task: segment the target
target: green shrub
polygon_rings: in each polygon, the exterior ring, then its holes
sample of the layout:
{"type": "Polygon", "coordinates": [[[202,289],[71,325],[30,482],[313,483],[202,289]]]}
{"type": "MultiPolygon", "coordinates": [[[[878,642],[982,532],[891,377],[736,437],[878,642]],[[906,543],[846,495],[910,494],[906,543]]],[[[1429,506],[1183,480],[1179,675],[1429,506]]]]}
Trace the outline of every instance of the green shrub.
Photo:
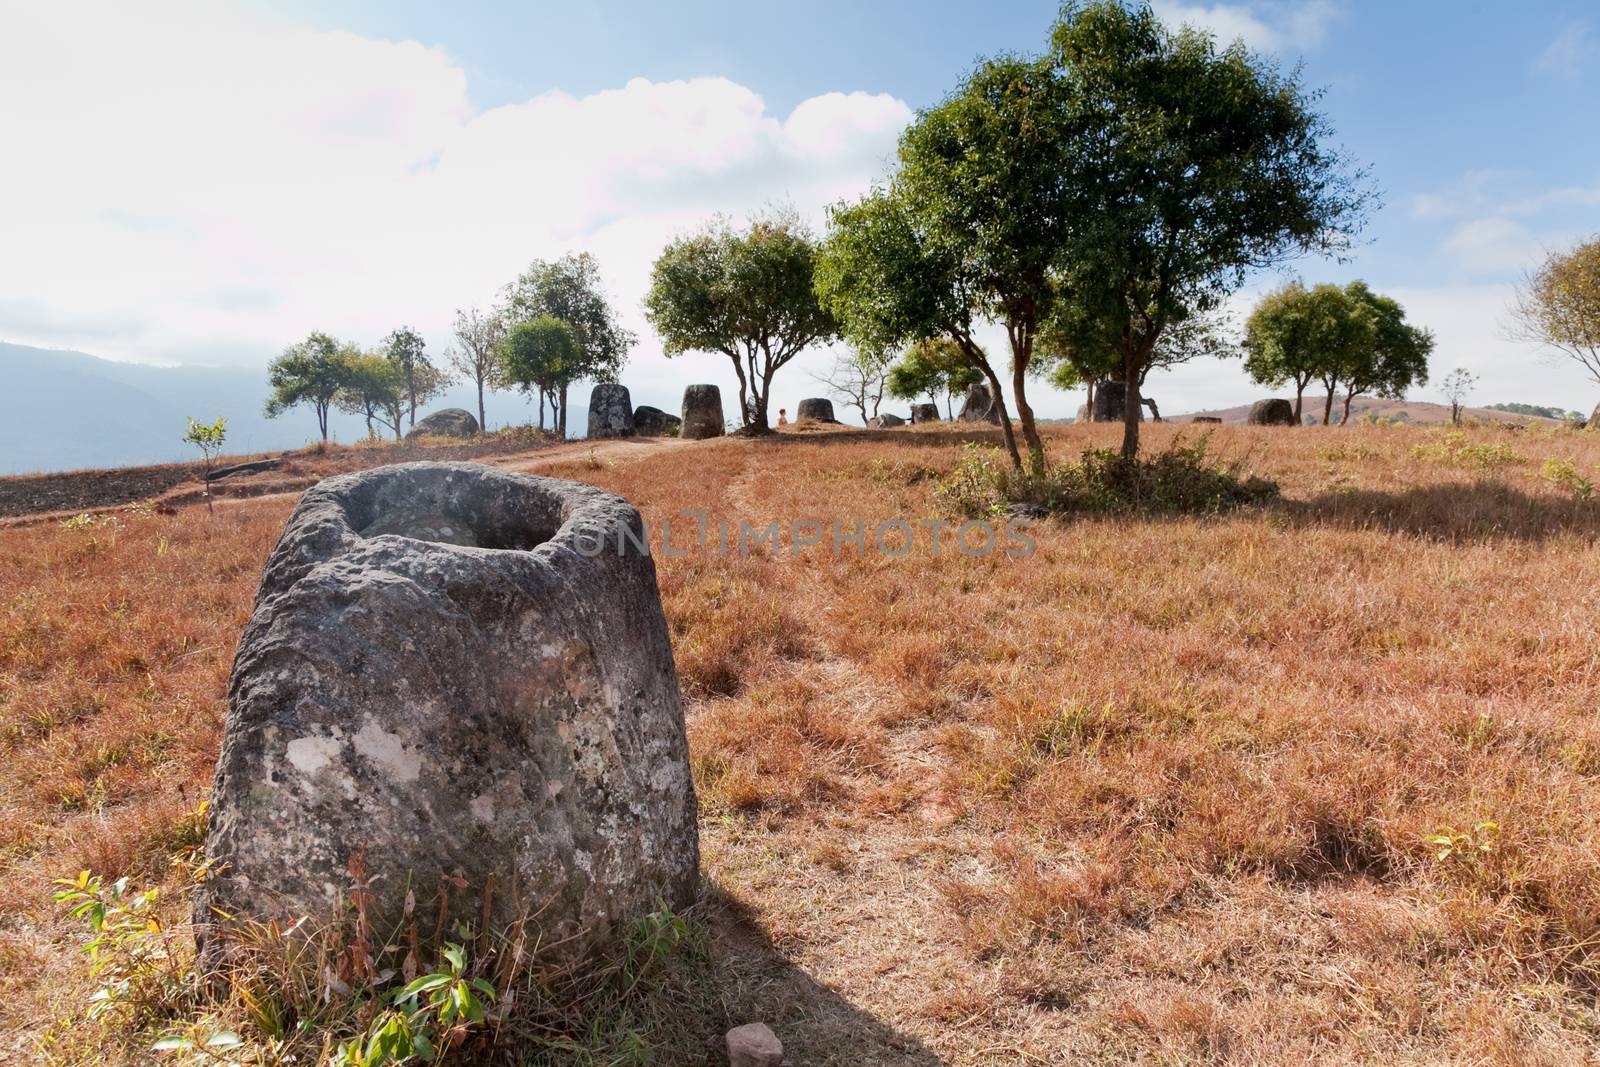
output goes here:
{"type": "Polygon", "coordinates": [[[1435,428],[1427,431],[1423,442],[1412,449],[1413,457],[1424,462],[1485,471],[1522,462],[1522,457],[1506,442],[1469,443],[1466,431],[1435,428]]]}
{"type": "Polygon", "coordinates": [[[1213,460],[1208,453],[1209,436],[1203,436],[1189,445],[1180,440],[1149,458],[1127,459],[1111,449],[1086,449],[1077,461],[1047,466],[1042,474],[1019,472],[1004,462],[999,453],[969,444],[955,470],[936,486],[936,494],[953,512],[968,517],[996,517],[1015,507],[1055,514],[1213,514],[1275,498],[1277,485],[1257,478],[1241,478],[1242,460],[1224,463],[1213,460]]]}

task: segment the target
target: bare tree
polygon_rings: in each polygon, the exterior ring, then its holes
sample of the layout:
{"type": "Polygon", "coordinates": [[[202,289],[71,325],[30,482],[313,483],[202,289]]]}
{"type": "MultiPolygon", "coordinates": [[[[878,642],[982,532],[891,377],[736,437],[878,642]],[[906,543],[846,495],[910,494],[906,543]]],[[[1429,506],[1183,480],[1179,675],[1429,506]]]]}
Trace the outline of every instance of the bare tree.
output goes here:
{"type": "Polygon", "coordinates": [[[486,312],[472,308],[457,310],[454,331],[459,347],[453,347],[445,352],[449,363],[475,384],[477,392],[479,424],[481,430],[487,432],[484,399],[485,389],[493,390],[500,387],[503,380],[500,347],[505,334],[504,318],[496,309],[486,312]]]}
{"type": "Polygon", "coordinates": [[[1442,391],[1451,406],[1451,420],[1453,425],[1459,425],[1461,421],[1461,413],[1465,405],[1466,400],[1475,386],[1477,377],[1464,368],[1456,368],[1443,379],[1442,391]]]}
{"type": "Polygon", "coordinates": [[[812,376],[834,396],[855,407],[860,414],[863,423],[877,416],[887,385],[891,362],[885,357],[860,348],[853,348],[845,352],[836,353],[833,365],[826,374],[812,376]]]}

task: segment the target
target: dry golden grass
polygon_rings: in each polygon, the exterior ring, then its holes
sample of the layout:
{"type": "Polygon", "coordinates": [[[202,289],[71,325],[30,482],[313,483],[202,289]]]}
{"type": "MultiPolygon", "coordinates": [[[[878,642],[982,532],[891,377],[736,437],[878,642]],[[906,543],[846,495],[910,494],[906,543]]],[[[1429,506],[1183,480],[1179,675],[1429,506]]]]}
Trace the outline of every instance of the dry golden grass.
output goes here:
{"type": "MultiPolygon", "coordinates": [[[[656,533],[660,581],[688,706],[718,973],[729,1017],[770,1020],[799,1064],[1583,1062],[1600,1041],[1600,586],[1595,582],[1600,506],[1544,462],[1570,460],[1578,476],[1600,477],[1600,434],[1476,428],[1459,440],[1406,428],[1220,430],[1212,446],[1282,485],[1282,502],[1213,519],[1042,521],[1031,558],[930,553],[924,534],[905,559],[816,548],[740,557],[693,545],[691,508],[730,524],[938,517],[933,478],[958,462],[957,433],[930,427],[678,444],[570,458],[544,470],[600,484],[635,501],[656,533]],[[678,557],[660,550],[659,530],[670,519],[678,557]]],[[[81,529],[47,526],[0,532],[0,912],[0,1023],[18,1050],[76,1009],[88,983],[48,900],[47,881],[85,867],[158,879],[189,841],[218,741],[226,674],[259,570],[291,502],[267,499],[81,529]]],[[[1111,441],[1116,428],[1078,427],[1049,434],[1056,455],[1111,441]]],[[[92,1058],[82,1036],[60,1038],[55,1059],[92,1058]]],[[[1147,431],[1151,448],[1193,431],[1160,425],[1147,431]]]]}

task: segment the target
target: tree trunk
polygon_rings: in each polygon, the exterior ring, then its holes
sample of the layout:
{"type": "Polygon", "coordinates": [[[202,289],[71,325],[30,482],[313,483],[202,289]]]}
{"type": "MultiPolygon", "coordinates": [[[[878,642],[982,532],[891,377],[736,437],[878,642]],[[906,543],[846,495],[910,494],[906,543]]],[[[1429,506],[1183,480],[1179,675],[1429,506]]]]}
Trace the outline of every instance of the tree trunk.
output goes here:
{"type": "Polygon", "coordinates": [[[1124,353],[1124,383],[1125,387],[1124,410],[1124,434],[1121,453],[1123,459],[1131,461],[1137,457],[1140,441],[1139,419],[1140,413],[1140,393],[1138,360],[1132,351],[1124,353]]]}
{"type": "Polygon", "coordinates": [[[1295,425],[1301,425],[1302,419],[1302,410],[1303,392],[1306,384],[1297,381],[1297,389],[1294,408],[1295,425]]]}
{"type": "Polygon", "coordinates": [[[539,420],[538,427],[542,434],[545,428],[545,390],[539,387],[539,420]]]}
{"type": "Polygon", "coordinates": [[[415,415],[417,404],[415,385],[414,371],[407,376],[407,380],[409,403],[409,427],[415,428],[415,415]]]}
{"type": "Polygon", "coordinates": [[[1334,398],[1333,386],[1329,386],[1328,393],[1325,402],[1323,425],[1327,426],[1331,425],[1331,415],[1334,398]]]}
{"type": "Polygon", "coordinates": [[[1093,411],[1096,388],[1096,381],[1093,377],[1085,379],[1086,391],[1086,409],[1089,413],[1089,421],[1093,422],[1093,411]]]}
{"type": "Polygon", "coordinates": [[[997,375],[986,361],[978,368],[988,380],[988,386],[992,394],[1009,456],[1015,469],[1020,472],[1023,466],[1013,427],[1003,399],[1004,393],[997,375]]]}
{"type": "Polygon", "coordinates": [[[480,375],[476,380],[479,415],[479,421],[480,433],[487,434],[487,426],[485,412],[483,380],[480,375]]]}
{"type": "Polygon", "coordinates": [[[1036,427],[1032,410],[1026,398],[1025,388],[1027,352],[1020,356],[1013,354],[1012,386],[1024,437],[1029,453],[1029,464],[1033,474],[1040,477],[1044,474],[1045,460],[1043,446],[1036,427]]]}
{"type": "Polygon", "coordinates": [[[328,409],[326,403],[316,405],[316,410],[318,418],[322,441],[325,445],[328,440],[328,409]]]}
{"type": "Polygon", "coordinates": [[[559,409],[559,422],[557,430],[559,437],[564,440],[567,434],[568,383],[563,381],[560,386],[559,409]]]}
{"type": "Polygon", "coordinates": [[[1351,392],[1346,395],[1343,404],[1343,410],[1340,425],[1342,426],[1346,424],[1350,415],[1351,404],[1354,397],[1355,393],[1351,392]]]}

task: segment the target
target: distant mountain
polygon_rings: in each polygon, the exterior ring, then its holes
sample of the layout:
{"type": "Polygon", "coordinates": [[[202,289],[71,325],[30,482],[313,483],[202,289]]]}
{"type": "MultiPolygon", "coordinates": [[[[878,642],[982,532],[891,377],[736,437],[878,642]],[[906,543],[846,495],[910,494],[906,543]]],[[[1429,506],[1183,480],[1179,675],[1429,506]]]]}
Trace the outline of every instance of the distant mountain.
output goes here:
{"type": "MultiPolygon", "coordinates": [[[[1351,423],[1357,422],[1365,416],[1396,420],[1416,425],[1436,425],[1450,422],[1450,405],[1421,401],[1393,400],[1359,396],[1352,404],[1351,423]]],[[[1467,419],[1509,423],[1528,422],[1555,422],[1541,417],[1487,408],[1469,407],[1463,409],[1463,417],[1467,419]]],[[[1224,423],[1244,424],[1251,405],[1247,404],[1223,409],[1212,409],[1165,416],[1171,421],[1186,422],[1196,416],[1220,417],[1224,423]]],[[[1314,416],[1320,424],[1326,396],[1321,394],[1314,397],[1308,394],[1303,400],[1302,411],[1304,417],[1314,416]]],[[[1336,398],[1333,411],[1333,421],[1337,424],[1342,412],[1342,400],[1336,398]]]]}
{"type": "MultiPolygon", "coordinates": [[[[209,420],[222,416],[228,420],[228,454],[296,448],[318,437],[312,412],[294,410],[273,421],[262,414],[268,391],[265,368],[179,366],[165,367],[117,362],[74,351],[42,349],[0,342],[0,474],[7,474],[135,465],[196,458],[191,448],[181,443],[186,417],[209,420]]],[[[529,421],[530,408],[518,394],[501,394],[487,401],[490,426],[529,421]]],[[[336,413],[330,420],[330,430],[340,441],[354,441],[366,436],[364,420],[336,413]]],[[[477,412],[473,390],[457,386],[427,408],[458,406],[477,412]]],[[[579,407],[586,393],[580,386],[568,421],[570,431],[582,434],[587,413],[579,407]]]]}

